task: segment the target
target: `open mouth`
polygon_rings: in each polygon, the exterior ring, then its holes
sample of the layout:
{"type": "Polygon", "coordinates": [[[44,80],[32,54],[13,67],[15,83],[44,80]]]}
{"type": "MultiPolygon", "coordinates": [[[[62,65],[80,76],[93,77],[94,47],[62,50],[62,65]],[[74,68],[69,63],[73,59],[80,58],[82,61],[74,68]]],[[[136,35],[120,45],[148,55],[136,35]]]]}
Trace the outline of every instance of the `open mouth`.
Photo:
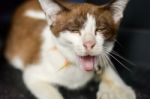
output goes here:
{"type": "Polygon", "coordinates": [[[89,56],[79,56],[79,61],[82,68],[86,71],[93,71],[94,69],[95,62],[96,60],[96,56],[91,56],[87,55],[89,56]]]}

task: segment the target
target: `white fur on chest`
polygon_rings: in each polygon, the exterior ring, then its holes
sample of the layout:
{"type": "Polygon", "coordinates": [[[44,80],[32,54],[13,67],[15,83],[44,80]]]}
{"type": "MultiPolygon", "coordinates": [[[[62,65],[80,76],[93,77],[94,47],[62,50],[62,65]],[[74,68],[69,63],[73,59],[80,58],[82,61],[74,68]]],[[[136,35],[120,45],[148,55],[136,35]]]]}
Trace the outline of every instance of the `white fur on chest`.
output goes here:
{"type": "MultiPolygon", "coordinates": [[[[65,68],[61,69],[64,64],[66,57],[61,54],[62,51],[64,51],[64,53],[72,53],[68,51],[70,50],[65,49],[67,50],[63,49],[60,53],[60,51],[53,50],[54,46],[56,46],[56,44],[59,48],[59,44],[58,44],[54,41],[56,40],[54,36],[51,33],[48,27],[46,27],[43,32],[42,34],[43,42],[41,49],[41,58],[39,64],[35,64],[38,66],[32,66],[28,67],[32,69],[28,70],[31,71],[33,75],[37,76],[36,74],[38,74],[38,78],[39,77],[53,84],[64,86],[70,89],[74,89],[79,88],[85,85],[88,81],[92,79],[93,75],[93,72],[88,72],[84,71],[78,66],[74,64],[65,68]]],[[[68,57],[66,58],[70,58],[74,59],[74,56],[69,55],[65,55],[68,57]]]]}

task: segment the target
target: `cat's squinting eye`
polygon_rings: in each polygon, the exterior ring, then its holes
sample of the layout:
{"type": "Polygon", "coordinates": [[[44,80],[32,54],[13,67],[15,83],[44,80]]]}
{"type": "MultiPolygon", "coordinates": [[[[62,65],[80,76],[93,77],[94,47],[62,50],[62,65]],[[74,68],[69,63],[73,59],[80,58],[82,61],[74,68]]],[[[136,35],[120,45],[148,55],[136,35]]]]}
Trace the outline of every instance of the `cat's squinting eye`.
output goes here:
{"type": "Polygon", "coordinates": [[[105,33],[107,31],[105,27],[99,27],[101,28],[97,28],[95,31],[96,36],[98,33],[105,33]]]}
{"type": "Polygon", "coordinates": [[[70,30],[74,33],[79,33],[79,30],[70,30]]]}
{"type": "Polygon", "coordinates": [[[79,33],[81,32],[77,29],[68,29],[68,31],[71,31],[73,33],[79,33]]]}
{"type": "Polygon", "coordinates": [[[99,27],[101,28],[97,28],[95,32],[102,32],[102,33],[106,31],[106,28],[104,27],[99,27]]]}

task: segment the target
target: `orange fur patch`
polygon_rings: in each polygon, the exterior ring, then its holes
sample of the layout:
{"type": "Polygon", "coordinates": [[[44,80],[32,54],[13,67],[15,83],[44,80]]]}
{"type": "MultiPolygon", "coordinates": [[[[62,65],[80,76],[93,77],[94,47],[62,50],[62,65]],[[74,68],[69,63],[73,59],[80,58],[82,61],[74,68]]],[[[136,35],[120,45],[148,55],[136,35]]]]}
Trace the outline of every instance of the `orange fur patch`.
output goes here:
{"type": "Polygon", "coordinates": [[[57,70],[59,71],[70,66],[70,65],[73,63],[69,62],[66,58],[63,65],[60,69],[57,70]]]}

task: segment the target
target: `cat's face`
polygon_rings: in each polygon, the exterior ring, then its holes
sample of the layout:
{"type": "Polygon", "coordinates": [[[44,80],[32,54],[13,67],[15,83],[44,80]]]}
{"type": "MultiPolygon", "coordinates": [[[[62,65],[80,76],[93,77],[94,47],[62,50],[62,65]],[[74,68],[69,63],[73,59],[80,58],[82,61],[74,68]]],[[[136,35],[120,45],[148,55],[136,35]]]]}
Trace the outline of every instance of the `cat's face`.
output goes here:
{"type": "MultiPolygon", "coordinates": [[[[55,36],[59,39],[61,43],[73,50],[81,62],[82,63],[84,64],[85,63],[81,61],[85,61],[84,58],[89,61],[94,60],[96,63],[98,56],[99,56],[105,52],[103,51],[109,51],[112,49],[114,40],[116,35],[115,28],[116,30],[116,28],[112,15],[109,10],[103,9],[96,6],[94,6],[87,4],[83,4],[85,5],[81,5],[77,6],[71,10],[70,11],[66,11],[60,12],[57,16],[55,20],[51,26],[51,29],[55,36]],[[106,46],[106,43],[109,43],[109,45],[107,44],[106,46]]],[[[87,67],[86,69],[91,69],[87,67]]]]}
{"type": "Polygon", "coordinates": [[[114,16],[111,9],[109,8],[83,3],[85,4],[77,4],[69,6],[67,4],[67,8],[63,3],[63,8],[57,12],[54,16],[48,16],[50,25],[50,27],[52,31],[60,43],[64,46],[70,48],[75,54],[78,58],[80,64],[86,71],[90,71],[94,69],[97,65],[99,60],[99,56],[103,55],[105,53],[109,53],[112,49],[113,48],[116,35],[117,22],[116,21],[118,21],[116,17],[116,20],[115,20],[113,16],[114,16]]]}

